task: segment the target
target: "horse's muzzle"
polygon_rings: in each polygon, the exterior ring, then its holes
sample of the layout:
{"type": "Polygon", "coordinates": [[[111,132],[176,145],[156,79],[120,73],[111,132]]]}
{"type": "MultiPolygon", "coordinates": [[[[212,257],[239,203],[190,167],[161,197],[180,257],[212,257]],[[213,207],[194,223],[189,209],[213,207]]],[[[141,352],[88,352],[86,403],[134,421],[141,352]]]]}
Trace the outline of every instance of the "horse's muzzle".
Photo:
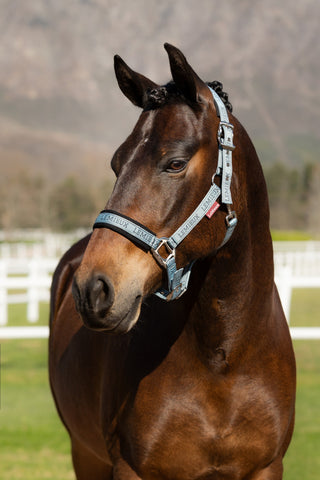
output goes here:
{"type": "Polygon", "coordinates": [[[91,329],[98,330],[102,330],[117,334],[121,333],[125,333],[129,330],[139,314],[142,300],[142,295],[134,295],[131,302],[126,303],[131,307],[126,309],[121,301],[120,305],[116,305],[115,298],[115,290],[112,282],[110,278],[104,274],[100,273],[96,273],[83,281],[76,275],[73,281],[72,288],[72,293],[75,301],[76,309],[80,315],[85,326],[91,329]]]}

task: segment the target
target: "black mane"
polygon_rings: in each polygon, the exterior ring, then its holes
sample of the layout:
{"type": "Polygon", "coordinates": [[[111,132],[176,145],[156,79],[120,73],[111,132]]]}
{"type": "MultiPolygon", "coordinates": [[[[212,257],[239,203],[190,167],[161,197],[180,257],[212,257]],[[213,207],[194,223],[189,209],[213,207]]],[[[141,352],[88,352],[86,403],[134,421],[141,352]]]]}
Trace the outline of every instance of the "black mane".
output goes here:
{"type": "MultiPolygon", "coordinates": [[[[172,81],[163,86],[147,90],[147,100],[145,108],[150,109],[157,108],[169,102],[170,100],[181,101],[185,100],[183,95],[176,85],[173,81],[172,81]]],[[[233,108],[231,103],[229,101],[228,94],[223,91],[223,84],[217,80],[212,82],[207,82],[207,85],[213,89],[217,93],[224,103],[227,109],[231,112],[233,108]]]]}

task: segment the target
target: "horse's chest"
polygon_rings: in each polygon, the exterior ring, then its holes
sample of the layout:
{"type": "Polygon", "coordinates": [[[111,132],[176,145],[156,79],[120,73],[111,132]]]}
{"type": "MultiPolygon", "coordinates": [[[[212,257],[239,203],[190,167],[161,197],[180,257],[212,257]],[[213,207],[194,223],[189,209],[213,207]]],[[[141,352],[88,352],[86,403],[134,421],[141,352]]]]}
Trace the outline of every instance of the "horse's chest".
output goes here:
{"type": "Polygon", "coordinates": [[[130,460],[141,473],[153,471],[162,472],[163,478],[188,478],[196,464],[198,470],[209,464],[208,447],[214,435],[214,429],[208,417],[208,413],[201,408],[194,399],[177,395],[166,399],[154,398],[154,403],[144,402],[135,404],[125,420],[122,429],[124,443],[128,448],[132,457],[130,460]],[[187,475],[182,474],[184,471],[187,475]]]}
{"type": "Polygon", "coordinates": [[[182,381],[178,380],[176,385],[170,381],[161,381],[157,384],[146,381],[127,405],[120,423],[120,434],[122,446],[129,457],[130,462],[140,474],[142,478],[174,478],[178,480],[205,478],[220,478],[219,473],[224,478],[236,478],[241,468],[241,454],[245,458],[251,448],[253,456],[261,454],[261,448],[252,442],[253,434],[250,421],[244,420],[238,412],[233,411],[234,403],[228,400],[228,386],[224,385],[225,394],[221,396],[221,389],[216,387],[214,396],[202,378],[190,377],[182,381]],[[238,459],[233,458],[235,449],[238,453],[238,459]],[[158,476],[151,472],[159,472],[158,476]]]}

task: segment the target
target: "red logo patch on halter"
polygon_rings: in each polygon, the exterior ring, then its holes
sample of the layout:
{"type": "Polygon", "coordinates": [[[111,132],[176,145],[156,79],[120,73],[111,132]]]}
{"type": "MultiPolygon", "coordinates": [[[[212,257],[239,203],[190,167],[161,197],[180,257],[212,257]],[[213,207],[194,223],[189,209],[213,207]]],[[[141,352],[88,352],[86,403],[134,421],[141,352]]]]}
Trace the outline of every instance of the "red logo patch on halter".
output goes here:
{"type": "Polygon", "coordinates": [[[210,219],[219,208],[220,206],[221,205],[217,202],[215,202],[211,207],[206,214],[206,218],[207,217],[210,219]]]}

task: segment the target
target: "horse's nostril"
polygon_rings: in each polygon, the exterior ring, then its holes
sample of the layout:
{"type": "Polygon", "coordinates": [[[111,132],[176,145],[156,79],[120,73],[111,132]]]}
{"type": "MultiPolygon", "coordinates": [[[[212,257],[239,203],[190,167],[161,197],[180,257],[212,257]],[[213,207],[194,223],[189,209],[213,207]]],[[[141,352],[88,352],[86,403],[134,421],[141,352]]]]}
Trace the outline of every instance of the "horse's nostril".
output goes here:
{"type": "Polygon", "coordinates": [[[90,303],[92,308],[95,313],[102,317],[105,315],[113,303],[114,301],[114,289],[112,283],[106,276],[100,275],[93,279],[89,287],[89,291],[90,303]]]}
{"type": "Polygon", "coordinates": [[[96,274],[84,282],[78,282],[77,277],[75,277],[72,287],[72,291],[77,310],[82,316],[84,318],[93,316],[103,320],[114,301],[114,288],[110,279],[102,274],[96,274]]]}

